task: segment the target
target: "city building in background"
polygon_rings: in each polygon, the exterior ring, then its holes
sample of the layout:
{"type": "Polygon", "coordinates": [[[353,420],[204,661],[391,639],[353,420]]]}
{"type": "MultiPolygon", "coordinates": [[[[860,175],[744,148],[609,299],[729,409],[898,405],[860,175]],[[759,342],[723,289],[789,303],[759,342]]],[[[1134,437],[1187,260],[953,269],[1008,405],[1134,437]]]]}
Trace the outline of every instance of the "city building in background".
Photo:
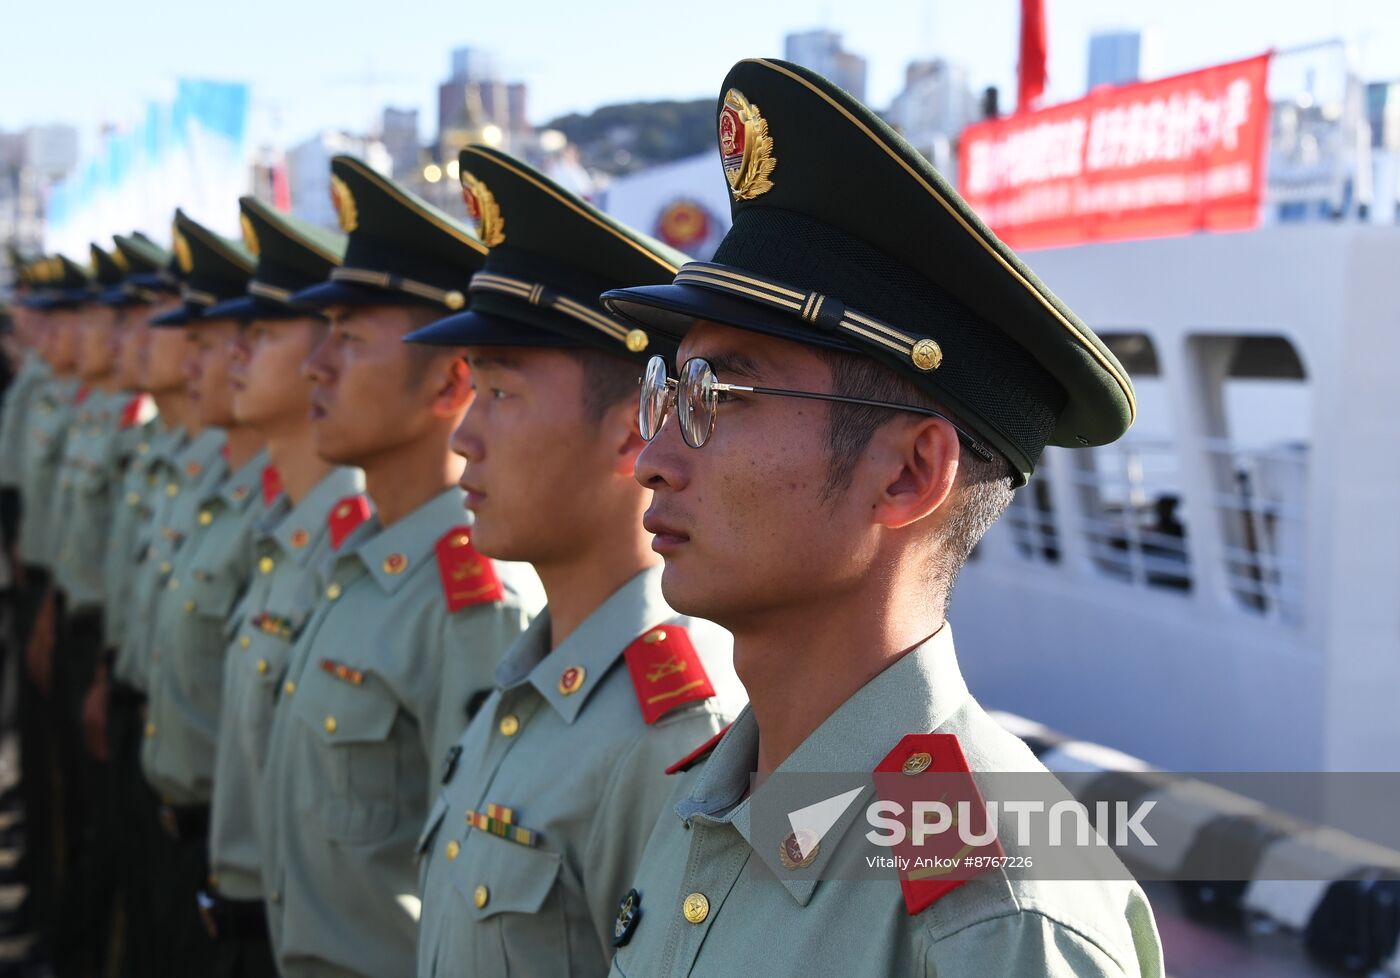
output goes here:
{"type": "Polygon", "coordinates": [[[483,142],[508,149],[528,136],[530,129],[528,118],[528,87],[522,82],[506,82],[498,73],[494,57],[476,48],[465,47],[453,50],[451,57],[452,75],[438,87],[438,148],[444,159],[471,142],[483,142]]]}
{"type": "Polygon", "coordinates": [[[1122,85],[1142,80],[1145,76],[1142,67],[1144,32],[1133,30],[1096,32],[1089,37],[1087,88],[1091,90],[1101,85],[1122,85]]]}
{"type": "MultiPolygon", "coordinates": [[[[49,187],[72,172],[78,161],[78,133],[72,126],[33,127],[12,133],[0,133],[0,241],[11,244],[23,254],[36,254],[41,250],[44,233],[46,195],[49,187]]],[[[12,270],[3,267],[0,271],[0,284],[6,284],[12,279],[12,270]]],[[[8,262],[8,250],[0,256],[0,263],[8,262]]]]}
{"type": "Polygon", "coordinates": [[[956,181],[956,141],[963,128],[980,118],[979,100],[970,87],[967,68],[939,58],[911,62],[906,68],[904,88],[894,99],[883,117],[950,180],[956,181]]]}
{"type": "Polygon", "coordinates": [[[391,158],[393,179],[402,180],[421,169],[422,157],[418,126],[418,110],[385,107],[382,114],[380,133],[382,141],[391,158]]]}
{"type": "Polygon", "coordinates": [[[844,49],[842,34],[833,31],[819,29],[787,34],[784,46],[786,60],[802,65],[828,78],[860,101],[865,101],[867,62],[865,58],[844,49]]]}

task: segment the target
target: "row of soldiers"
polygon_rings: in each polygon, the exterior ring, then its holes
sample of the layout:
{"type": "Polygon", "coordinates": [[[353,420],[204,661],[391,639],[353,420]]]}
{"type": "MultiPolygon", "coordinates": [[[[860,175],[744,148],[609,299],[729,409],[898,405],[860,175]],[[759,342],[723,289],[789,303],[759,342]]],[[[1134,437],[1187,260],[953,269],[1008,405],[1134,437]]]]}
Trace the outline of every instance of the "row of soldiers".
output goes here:
{"type": "Polygon", "coordinates": [[[847,94],[799,66],[761,59],[737,64],[721,88],[716,129],[735,222],[712,262],[696,262],[612,219],[521,161],[488,146],[469,146],[459,160],[469,228],[349,156],[331,161],[339,235],[242,198],[240,243],[176,212],[170,254],[138,233],[93,248],[90,270],[58,255],[25,265],[15,320],[23,361],[0,415],[0,480],[15,531],[30,879],[39,927],[59,974],[312,976],[873,974],[1161,975],[1161,954],[1149,907],[1132,881],[1048,882],[989,872],[970,880],[851,881],[822,875],[830,839],[761,843],[748,810],[759,778],[775,772],[1042,770],[1024,745],[988,719],[961,682],[944,613],[956,571],[1048,444],[1099,444],[1121,435],[1135,411],[1131,385],[1112,354],[979,221],[918,153],[847,94]],[[779,856],[795,880],[760,872],[779,856]]]}

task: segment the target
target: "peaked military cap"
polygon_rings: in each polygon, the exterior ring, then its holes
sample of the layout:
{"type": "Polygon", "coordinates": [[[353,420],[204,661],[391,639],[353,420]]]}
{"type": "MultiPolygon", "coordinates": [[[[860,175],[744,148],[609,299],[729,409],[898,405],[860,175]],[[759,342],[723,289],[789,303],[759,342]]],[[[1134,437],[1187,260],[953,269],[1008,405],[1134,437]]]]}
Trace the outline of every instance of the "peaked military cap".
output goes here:
{"type": "Polygon", "coordinates": [[[461,224],[352,156],[337,156],[332,159],[331,192],[341,228],[349,237],[342,266],[330,270],[329,280],[293,295],[293,303],[323,308],[340,305],[423,304],[457,312],[465,306],[469,277],[482,266],[487,248],[461,224]]]}
{"type": "Polygon", "coordinates": [[[724,178],[729,184],[733,223],[711,262],[688,263],[670,285],[619,290],[604,296],[604,306],[642,325],[680,336],[698,319],[712,320],[814,346],[863,354],[886,364],[924,389],[1008,459],[1023,485],[1046,445],[1100,445],[1120,437],[1135,418],[1135,396],[1126,371],[1101,341],[986,226],[933,167],[869,109],[820,75],[784,61],[743,60],[730,71],[721,89],[717,123],[724,178]]]}
{"type": "Polygon", "coordinates": [[[216,234],[193,220],[177,208],[172,236],[175,260],[181,275],[181,295],[184,301],[183,307],[151,320],[151,326],[185,326],[199,321],[207,308],[224,300],[244,295],[255,266],[255,260],[240,244],[216,234]]]}
{"type": "Polygon", "coordinates": [[[66,308],[75,308],[91,300],[94,296],[91,278],[85,269],[64,255],[56,255],[38,259],[27,266],[31,286],[37,291],[23,299],[27,307],[43,310],[66,308]]]}
{"type": "Polygon", "coordinates": [[[102,301],[114,304],[151,303],[157,300],[157,293],[179,293],[179,284],[173,270],[174,256],[139,231],[129,235],[114,235],[116,252],[125,264],[126,273],[120,285],[103,293],[102,301]]]}
{"type": "Polygon", "coordinates": [[[95,282],[99,290],[99,295],[120,284],[125,276],[125,260],[118,250],[108,251],[94,242],[90,244],[91,265],[95,282]]]}
{"type": "Polygon", "coordinates": [[[346,238],[279,212],[251,196],[240,197],[242,235],[246,249],[257,258],[256,271],[246,290],[247,294],[220,302],[205,311],[205,318],[269,319],[301,317],[308,314],[307,309],[291,303],[293,293],[322,282],[341,262],[346,247],[346,238]]]}
{"type": "Polygon", "coordinates": [[[475,220],[477,236],[490,247],[483,269],[470,279],[470,309],[409,334],[409,342],[458,346],[590,347],[623,357],[644,360],[655,353],[674,358],[675,340],[621,322],[603,309],[597,297],[604,291],[628,285],[670,282],[686,256],[617,222],[522,162],[489,147],[473,145],[460,153],[460,177],[469,215],[475,220]]]}

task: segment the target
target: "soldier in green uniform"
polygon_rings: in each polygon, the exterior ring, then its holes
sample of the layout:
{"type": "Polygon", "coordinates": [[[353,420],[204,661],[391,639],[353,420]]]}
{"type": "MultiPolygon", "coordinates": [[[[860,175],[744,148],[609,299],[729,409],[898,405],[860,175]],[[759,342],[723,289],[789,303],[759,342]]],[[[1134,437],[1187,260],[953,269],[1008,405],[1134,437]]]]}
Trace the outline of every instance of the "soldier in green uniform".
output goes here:
{"type": "Polygon", "coordinates": [[[30,300],[35,297],[35,263],[24,260],[12,252],[17,272],[12,310],[13,324],[13,347],[17,349],[20,357],[0,408],[0,528],[12,575],[12,586],[17,589],[23,587],[23,566],[16,549],[19,516],[19,489],[22,473],[19,465],[23,449],[22,441],[27,428],[29,412],[36,394],[49,374],[49,368],[39,349],[41,334],[37,324],[38,314],[32,310],[30,300]]]}
{"type": "Polygon", "coordinates": [[[166,937],[165,960],[172,975],[207,974],[212,964],[213,945],[198,910],[197,895],[206,883],[209,814],[227,621],[252,576],[252,530],[267,508],[261,492],[268,463],[259,431],[235,422],[229,370],[244,323],[222,303],[245,293],[255,263],[245,248],[178,214],[177,256],[183,248],[188,257],[184,287],[186,315],[157,320],[156,328],[184,328],[190,348],[186,363],[193,418],[205,434],[218,431],[222,438],[221,458],[201,461],[188,489],[182,488],[163,531],[174,535],[167,555],[172,568],[152,597],[146,661],[147,712],[141,763],[146,780],[161,800],[158,925],[166,937]],[[191,297],[200,301],[197,313],[188,306],[191,297]]]}
{"type": "Polygon", "coordinates": [[[486,248],[460,225],[354,159],[338,156],[332,163],[332,186],[342,229],[350,235],[345,260],[324,282],[293,297],[326,310],[332,325],[306,365],[313,384],[313,435],[318,454],[329,463],[360,466],[377,515],[340,546],[327,572],[323,600],[304,627],[291,654],[267,749],[260,842],[271,935],[279,969],[286,977],[412,974],[418,913],[413,855],[415,839],[431,804],[439,760],[457,738],[503,654],[542,603],[537,580],[527,567],[495,564],[472,548],[450,437],[472,399],[469,370],[460,350],[437,350],[402,343],[403,335],[465,305],[466,287],[486,248]]]}
{"type": "Polygon", "coordinates": [[[744,702],[732,669],[730,636],[717,626],[673,612],[661,596],[661,564],[640,521],[650,495],[631,475],[641,442],[635,408],[636,378],[648,355],[673,356],[674,342],[621,324],[598,306],[598,293],[621,284],[668,281],[686,257],[614,221],[518,160],[483,146],[462,151],[459,170],[469,211],[492,251],[470,285],[471,309],[408,336],[410,342],[466,347],[477,397],[453,440],[468,463],[461,482],[475,516],[472,541],[489,557],[532,563],[544,586],[549,605],[507,654],[495,675],[495,687],[444,762],[442,791],[420,843],[423,911],[418,960],[419,976],[604,975],[608,965],[617,894],[629,885],[648,831],[670,792],[665,765],[727,724],[744,702]]]}
{"type": "Polygon", "coordinates": [[[68,837],[67,809],[62,805],[60,773],[65,757],[72,757],[70,732],[53,697],[53,656],[61,617],[51,580],[56,553],[52,531],[58,473],[81,382],[76,375],[79,327],[83,306],[93,297],[88,273],[64,255],[43,259],[36,270],[44,288],[27,302],[40,315],[41,350],[49,369],[27,412],[19,456],[21,512],[17,548],[25,579],[18,622],[26,663],[20,693],[26,835],[25,857],[31,907],[40,938],[38,956],[47,959],[54,951],[60,917],[61,882],[65,873],[63,840],[68,837]]]}
{"type": "Polygon", "coordinates": [[[245,244],[258,258],[257,270],[244,297],[227,301],[209,312],[250,320],[231,370],[235,419],[265,438],[269,459],[278,474],[282,496],[257,527],[250,586],[229,623],[230,640],[223,655],[222,701],[211,807],[208,885],[199,898],[216,943],[214,973],[222,978],[275,978],[277,972],[268,938],[257,825],[261,782],[273,712],[295,639],[321,596],[320,567],[369,513],[360,470],[326,463],[315,453],[310,416],[312,385],[301,366],[325,334],[325,318],[287,303],[293,292],[322,282],[343,257],[345,239],[292,219],[249,197],[241,200],[245,244]]]}
{"type": "MultiPolygon", "coordinates": [[[[102,570],[119,474],[114,463],[118,435],[137,395],[122,389],[117,370],[117,338],[124,307],[106,302],[100,292],[84,308],[78,331],[76,371],[81,384],[60,465],[50,531],[54,541],[53,585],[58,601],[58,637],[53,658],[53,703],[61,731],[66,867],[54,962],[59,975],[94,973],[106,942],[106,912],[110,899],[110,859],[95,845],[103,807],[101,762],[82,748],[82,704],[103,652],[102,570]]],[[[114,290],[124,278],[123,268],[113,254],[93,243],[90,253],[98,290],[114,290]]]]}
{"type": "Polygon", "coordinates": [[[134,438],[104,568],[108,685],[93,695],[100,702],[91,709],[107,713],[107,747],[112,819],[106,830],[119,849],[118,874],[123,922],[123,963],[128,974],[160,974],[164,936],[156,926],[157,887],[152,873],[161,842],[157,821],[157,800],[140,771],[140,752],[145,724],[145,693],[136,673],[127,623],[143,619],[131,609],[137,584],[144,576],[156,573],[156,562],[146,559],[157,536],[156,514],[170,501],[169,487],[180,483],[173,459],[188,441],[189,401],[183,367],[188,345],[182,329],[150,329],[149,320],[183,312],[177,258],[137,234],[115,239],[132,269],[122,288],[149,303],[132,315],[122,347],[122,367],[156,406],[156,418],[131,429],[134,438]],[[105,691],[107,707],[100,705],[105,691]]]}
{"type": "Polygon", "coordinates": [[[821,877],[830,838],[797,850],[792,879],[754,868],[781,847],[755,837],[750,777],[807,772],[1043,771],[1027,747],[985,715],[961,681],[945,612],[954,577],[976,541],[1029,477],[1044,445],[1099,445],[1121,436],[1135,415],[1132,385],[1112,354],[984,225],[929,164],[867,108],[806,68],[758,59],[737,64],[721,88],[719,139],[735,220],[712,261],[683,266],[673,284],[608,292],[604,304],[642,327],[682,337],[677,380],[656,360],[643,383],[643,434],[653,439],[638,461],[637,479],[655,492],[646,520],[667,563],[662,586],[671,605],[729,626],[751,707],[678,778],[674,808],[659,818],[634,881],[618,908],[615,976],[843,974],[1161,976],[1161,945],[1144,895],[1132,881],[1070,882],[1017,878],[998,868],[954,887],[915,878],[863,881],[821,877]]]}

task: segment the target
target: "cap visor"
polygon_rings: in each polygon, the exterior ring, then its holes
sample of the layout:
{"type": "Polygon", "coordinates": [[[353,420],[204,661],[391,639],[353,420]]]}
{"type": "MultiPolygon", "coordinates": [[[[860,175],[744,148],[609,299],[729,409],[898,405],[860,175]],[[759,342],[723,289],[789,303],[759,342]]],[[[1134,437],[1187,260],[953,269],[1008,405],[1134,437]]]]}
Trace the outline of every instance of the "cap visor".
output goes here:
{"type": "Polygon", "coordinates": [[[179,327],[188,325],[202,315],[203,310],[199,307],[191,307],[188,303],[175,309],[150,319],[148,324],[153,327],[179,327]]]}
{"type": "Polygon", "coordinates": [[[406,342],[445,346],[500,346],[554,348],[581,348],[584,344],[564,335],[532,326],[507,318],[469,310],[437,321],[412,332],[405,337],[406,342]]]}
{"type": "Polygon", "coordinates": [[[401,292],[380,289],[353,283],[326,281],[299,291],[291,296],[289,303],[304,309],[321,310],[338,306],[366,306],[379,305],[402,306],[409,305],[413,306],[426,305],[441,308],[440,304],[401,292]]]}

